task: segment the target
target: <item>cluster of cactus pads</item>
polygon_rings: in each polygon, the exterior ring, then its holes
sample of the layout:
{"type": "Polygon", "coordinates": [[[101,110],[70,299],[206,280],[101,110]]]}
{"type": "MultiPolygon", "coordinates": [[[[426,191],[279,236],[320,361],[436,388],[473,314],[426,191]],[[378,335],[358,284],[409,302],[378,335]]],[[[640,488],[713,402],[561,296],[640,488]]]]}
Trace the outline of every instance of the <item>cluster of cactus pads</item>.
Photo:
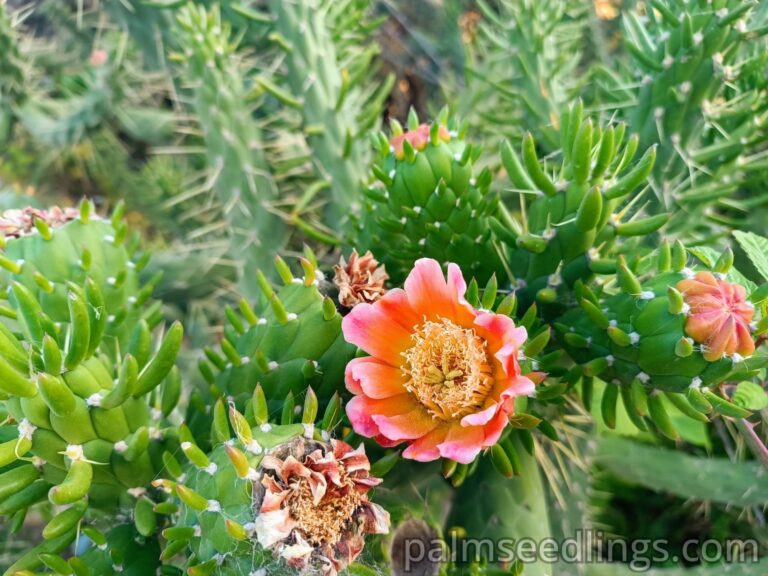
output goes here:
{"type": "Polygon", "coordinates": [[[162,467],[161,447],[175,442],[176,433],[166,420],[181,397],[181,378],[174,361],[182,343],[182,326],[176,322],[163,333],[158,328],[158,307],[146,304],[152,292],[152,284],[139,288],[136,252],[125,244],[127,230],[118,212],[112,222],[95,217],[92,204],[85,200],[78,209],[27,210],[6,212],[1,219],[4,233],[3,282],[6,293],[0,362],[3,411],[6,415],[2,429],[2,513],[21,523],[29,509],[45,501],[59,510],[42,530],[43,543],[25,554],[9,572],[39,566],[43,556],[63,549],[77,538],[80,522],[89,510],[141,509],[146,506],[144,494],[162,467]]]}
{"type": "MultiPolygon", "coordinates": [[[[4,236],[0,278],[6,293],[0,325],[0,396],[5,419],[0,431],[0,511],[18,529],[31,508],[49,516],[40,545],[24,554],[6,574],[161,574],[217,575],[367,572],[361,561],[395,561],[400,554],[381,545],[361,556],[366,536],[387,533],[390,519],[373,490],[391,470],[394,491],[422,483],[403,460],[442,460],[441,466],[422,468],[428,476],[441,469],[444,490],[482,483],[488,473],[541,482],[534,459],[538,433],[556,442],[559,436],[551,420],[574,387],[589,404],[595,378],[606,383],[601,400],[605,423],[614,426],[619,396],[636,427],[678,438],[667,410],[671,405],[694,420],[749,417],[749,412],[731,401],[723,383],[746,381],[768,366],[762,342],[766,288],[748,290],[728,250],[718,261],[694,265],[683,243],[662,241],[655,251],[643,240],[663,228],[667,215],[643,216],[642,195],[654,165],[655,147],[643,150],[622,124],[599,128],[577,103],[562,114],[561,152],[540,160],[534,138],[525,135],[519,148],[503,143],[497,170],[473,168],[480,150],[464,140],[466,129],[443,113],[433,125],[423,124],[412,114],[407,132],[394,122],[391,137],[377,137],[376,185],[369,189],[353,240],[356,250],[336,267],[335,288],[310,250],[301,257],[299,277],[280,256],[274,261],[278,288],[260,271],[251,271],[260,296],[223,309],[227,320],[217,347],[204,349],[198,364],[203,387],[187,387],[175,362],[183,341],[181,324],[163,327],[160,304],[150,302],[156,278],[142,285],[138,274],[147,260],[128,237],[119,207],[110,220],[99,218],[88,200],[75,209],[11,211],[0,219],[4,236]],[[91,548],[66,560],[60,554],[83,533],[91,548]],[[445,279],[438,265],[453,262],[445,279]],[[372,355],[362,358],[353,341],[372,355]]],[[[496,573],[481,560],[472,573],[496,573]]]]}

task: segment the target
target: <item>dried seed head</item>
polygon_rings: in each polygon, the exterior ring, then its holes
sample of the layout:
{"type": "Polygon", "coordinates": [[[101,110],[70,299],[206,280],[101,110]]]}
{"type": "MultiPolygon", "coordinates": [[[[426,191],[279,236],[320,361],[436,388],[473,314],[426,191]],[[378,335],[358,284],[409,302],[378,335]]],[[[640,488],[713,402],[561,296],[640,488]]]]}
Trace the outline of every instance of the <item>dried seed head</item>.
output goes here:
{"type": "Polygon", "coordinates": [[[339,264],[334,267],[335,273],[334,282],[339,290],[339,302],[343,307],[351,308],[360,303],[372,303],[380,299],[386,291],[385,284],[389,277],[384,266],[379,264],[370,251],[366,252],[363,256],[359,256],[356,250],[353,250],[347,262],[342,255],[339,264]]]}
{"type": "Polygon", "coordinates": [[[291,566],[302,570],[311,566],[321,569],[322,573],[333,576],[357,557],[364,547],[364,535],[389,532],[389,515],[381,507],[368,501],[367,492],[382,481],[369,475],[370,464],[362,446],[356,451],[344,442],[333,440],[327,444],[299,437],[266,455],[262,462],[263,475],[260,485],[255,486],[254,507],[258,511],[255,523],[256,536],[263,547],[273,550],[291,566]]]}

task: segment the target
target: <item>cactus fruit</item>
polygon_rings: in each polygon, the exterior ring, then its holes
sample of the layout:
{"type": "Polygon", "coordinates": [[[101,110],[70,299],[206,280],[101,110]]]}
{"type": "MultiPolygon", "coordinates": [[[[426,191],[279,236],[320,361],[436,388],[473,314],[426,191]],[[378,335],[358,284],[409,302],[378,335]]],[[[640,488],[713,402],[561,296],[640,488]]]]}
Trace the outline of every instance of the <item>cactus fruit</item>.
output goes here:
{"type": "MultiPolygon", "coordinates": [[[[152,327],[160,320],[158,306],[145,306],[159,278],[157,274],[147,285],[140,286],[139,272],[146,263],[148,254],[142,255],[136,251],[136,244],[128,241],[127,226],[122,220],[122,205],[118,206],[110,220],[103,219],[94,213],[93,203],[84,199],[79,209],[54,207],[48,210],[29,208],[5,211],[0,217],[0,232],[3,236],[0,281],[9,291],[9,302],[23,310],[37,302],[51,322],[67,322],[70,318],[69,282],[82,285],[88,277],[87,290],[97,290],[103,301],[87,311],[98,318],[104,338],[112,346],[116,343],[124,350],[142,318],[152,327]]],[[[14,317],[15,313],[6,308],[5,315],[14,317]]],[[[94,349],[101,341],[94,341],[94,349]]]]}
{"type": "Polygon", "coordinates": [[[502,160],[513,188],[521,193],[520,217],[516,218],[502,211],[499,219],[492,219],[490,223],[498,238],[508,246],[509,268],[517,276],[520,298],[527,303],[535,299],[547,303],[552,302],[577,280],[586,278],[593,272],[605,272],[612,264],[604,258],[614,238],[652,234],[667,221],[663,214],[642,219],[637,212],[628,217],[632,203],[619,211],[619,206],[630,193],[645,185],[655,161],[655,149],[651,148],[630,168],[638,147],[638,138],[633,136],[624,141],[626,128],[623,124],[602,129],[583,117],[583,105],[579,102],[562,115],[562,158],[559,168],[549,169],[536,157],[536,145],[530,133],[523,139],[520,157],[509,143],[502,146],[502,160]],[[534,198],[528,203],[526,199],[530,194],[534,198]]]}
{"type": "MultiPolygon", "coordinates": [[[[228,398],[243,410],[259,388],[271,400],[270,413],[282,410],[286,402],[300,400],[309,386],[313,388],[323,406],[341,388],[344,377],[344,367],[354,355],[355,348],[345,342],[341,333],[341,317],[331,299],[322,295],[318,289],[322,274],[316,267],[313,256],[308,254],[309,258],[302,258],[303,278],[294,277],[287,264],[281,259],[276,259],[276,270],[285,285],[275,290],[260,271],[256,274],[262,293],[263,307],[255,312],[244,298],[240,303],[240,314],[227,308],[230,325],[225,329],[220,351],[206,350],[207,358],[200,363],[200,368],[213,396],[228,398]]],[[[203,409],[206,402],[199,400],[203,409]]]]}
{"type": "Polygon", "coordinates": [[[280,565],[332,575],[355,559],[362,551],[365,533],[386,533],[389,523],[387,512],[369,501],[366,493],[381,480],[369,475],[370,464],[362,448],[355,450],[340,440],[324,440],[328,434],[317,431],[313,424],[316,406],[305,405],[302,424],[276,425],[265,423],[253,428],[246,417],[230,406],[230,422],[237,437],[218,446],[207,456],[189,439],[181,445],[191,464],[174,480],[157,480],[155,484],[175,494],[182,504],[179,524],[163,532],[169,543],[163,556],[169,558],[188,546],[193,552],[188,573],[192,575],[203,574],[238,575],[268,566],[278,569],[280,565]]]}
{"type": "Polygon", "coordinates": [[[86,276],[84,284],[67,283],[64,294],[69,313],[66,321],[55,322],[44,312],[40,301],[21,282],[14,282],[10,307],[22,328],[22,338],[0,323],[0,390],[9,416],[3,428],[5,432],[16,430],[15,436],[0,445],[0,461],[3,476],[0,514],[10,517],[46,500],[55,506],[68,507],[44,528],[43,537],[52,542],[75,537],[74,528],[90,507],[105,507],[109,509],[131,503],[143,493],[162,466],[159,447],[173,442],[174,430],[163,428],[163,420],[174,408],[181,395],[180,375],[173,367],[181,344],[182,328],[178,323],[170,327],[157,350],[153,353],[151,335],[144,323],[145,338],[140,338],[115,361],[111,356],[113,348],[102,349],[107,319],[105,314],[90,313],[103,308],[105,299],[95,281],[86,276]]]}
{"type": "MultiPolygon", "coordinates": [[[[704,269],[696,271],[686,267],[687,252],[679,242],[672,248],[665,242],[656,255],[656,268],[647,279],[642,279],[630,269],[623,257],[619,257],[617,277],[620,292],[596,293],[586,285],[578,284],[576,294],[580,307],[565,313],[556,324],[563,345],[574,360],[578,362],[586,379],[597,377],[617,385],[632,417],[650,414],[655,422],[664,417],[664,409],[658,396],[663,392],[677,406],[690,415],[700,420],[688,403],[706,414],[713,410],[732,416],[749,414],[708,390],[727,380],[746,379],[768,364],[768,358],[763,351],[755,351],[755,306],[747,300],[745,287],[725,279],[725,273],[730,267],[733,258],[728,251],[715,266],[715,272],[704,269]]],[[[603,399],[605,408],[611,414],[617,398],[617,388],[609,386],[603,399]]]]}
{"type": "Polygon", "coordinates": [[[418,257],[431,257],[441,262],[454,261],[466,272],[484,282],[501,267],[486,219],[497,212],[498,196],[489,190],[492,174],[486,169],[477,174],[472,166],[479,154],[479,149],[464,142],[464,128],[448,118],[444,111],[433,125],[420,124],[416,115],[412,112],[405,132],[396,121],[392,121],[392,136],[390,140],[382,133],[378,138],[379,159],[373,170],[381,185],[368,190],[367,209],[353,234],[352,245],[361,250],[371,249],[384,260],[393,281],[400,282],[418,257]]]}

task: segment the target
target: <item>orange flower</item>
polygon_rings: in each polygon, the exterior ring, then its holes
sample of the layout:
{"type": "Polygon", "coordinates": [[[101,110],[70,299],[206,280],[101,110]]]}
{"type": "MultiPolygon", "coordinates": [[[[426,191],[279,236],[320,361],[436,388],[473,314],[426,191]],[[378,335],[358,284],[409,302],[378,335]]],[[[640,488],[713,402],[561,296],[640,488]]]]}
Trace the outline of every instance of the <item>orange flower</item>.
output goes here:
{"type": "Polygon", "coordinates": [[[694,278],[682,280],[677,284],[677,288],[683,295],[685,303],[690,307],[685,327],[686,333],[697,342],[703,344],[704,359],[715,362],[724,356],[737,354],[744,357],[750,356],[755,350],[755,344],[750,332],[750,324],[754,316],[754,307],[746,299],[746,292],[743,286],[730,283],[716,277],[711,272],[698,272],[694,278]]]}
{"type": "MultiPolygon", "coordinates": [[[[397,136],[391,138],[390,143],[398,160],[402,160],[404,156],[403,143],[406,139],[412,145],[415,150],[420,151],[424,150],[429,142],[430,138],[430,125],[426,124],[421,124],[418,128],[406,132],[397,136]]],[[[440,140],[447,142],[451,139],[448,130],[444,126],[440,126],[438,131],[440,140]]]]}
{"type": "Polygon", "coordinates": [[[355,396],[347,405],[347,413],[355,431],[362,436],[375,438],[386,447],[405,442],[409,444],[402,456],[421,461],[429,461],[442,457],[465,463],[473,461],[480,451],[496,443],[513,412],[515,396],[532,394],[541,374],[521,375],[517,356],[527,336],[526,329],[516,326],[509,317],[475,309],[464,299],[466,284],[458,267],[449,263],[447,283],[438,261],[430,259],[417,260],[402,289],[391,290],[375,304],[358,304],[344,319],[342,327],[346,339],[372,356],[351,360],[346,369],[346,386],[355,396]]]}

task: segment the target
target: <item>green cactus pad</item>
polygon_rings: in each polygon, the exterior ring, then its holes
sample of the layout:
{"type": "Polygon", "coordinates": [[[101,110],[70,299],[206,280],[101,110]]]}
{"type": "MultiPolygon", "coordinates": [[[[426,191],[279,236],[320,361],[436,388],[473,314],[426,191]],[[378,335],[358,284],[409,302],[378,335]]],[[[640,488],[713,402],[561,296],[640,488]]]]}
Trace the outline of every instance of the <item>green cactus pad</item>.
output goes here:
{"type": "Polygon", "coordinates": [[[394,282],[402,280],[418,257],[431,257],[443,262],[455,262],[466,272],[474,275],[483,283],[502,266],[491,240],[491,232],[487,224],[488,217],[497,213],[498,195],[490,191],[491,175],[487,169],[478,173],[472,166],[480,151],[464,141],[464,130],[444,112],[433,125],[420,124],[414,114],[410,119],[408,133],[394,123],[391,140],[381,133],[378,143],[380,158],[373,170],[382,186],[370,189],[368,208],[350,242],[360,251],[371,249],[376,257],[384,261],[394,282]]]}
{"type": "MultiPolygon", "coordinates": [[[[157,321],[157,310],[145,306],[159,277],[142,287],[138,275],[146,260],[136,252],[136,245],[127,242],[127,226],[122,220],[122,206],[117,208],[111,220],[103,219],[93,213],[92,203],[85,199],[78,210],[72,208],[43,210],[29,209],[10,211],[0,217],[3,223],[3,251],[0,259],[3,269],[0,275],[0,284],[7,288],[16,282],[26,288],[52,322],[65,322],[69,319],[68,282],[83,285],[86,278],[97,286],[104,300],[90,312],[103,316],[106,322],[104,328],[105,334],[125,346],[142,314],[154,325],[157,321]]],[[[19,297],[15,294],[11,294],[12,300],[19,297]]]]}
{"type": "Polygon", "coordinates": [[[706,361],[701,348],[685,332],[686,304],[675,295],[674,289],[680,281],[693,276],[694,271],[687,268],[676,270],[662,270],[643,282],[638,282],[639,291],[625,284],[622,292],[603,295],[593,303],[594,293],[581,286],[582,307],[573,309],[561,317],[556,325],[561,335],[561,339],[570,355],[582,365],[600,358],[607,359],[607,365],[599,373],[602,379],[628,385],[637,380],[647,388],[676,392],[682,392],[692,385],[708,387],[714,386],[726,380],[743,379],[766,365],[768,358],[760,351],[749,357],[724,357],[714,361],[706,361]],[[595,308],[605,316],[605,324],[587,312],[595,308]]]}
{"type": "Polygon", "coordinates": [[[70,516],[77,520],[91,508],[113,509],[134,505],[144,494],[162,467],[162,448],[174,448],[176,432],[164,421],[180,395],[180,380],[174,365],[182,340],[182,327],[177,322],[167,330],[155,352],[150,333],[147,351],[138,361],[132,350],[116,355],[113,346],[104,346],[104,317],[87,311],[103,305],[104,300],[97,283],[87,276],[82,286],[72,282],[62,285],[68,316],[55,324],[43,311],[37,297],[17,281],[13,286],[15,298],[8,301],[16,319],[9,324],[21,324],[23,335],[18,335],[0,323],[0,367],[4,405],[8,415],[0,436],[8,439],[0,447],[0,471],[7,485],[16,488],[0,497],[0,515],[7,516],[48,501],[57,506],[69,506],[65,513],[53,518],[43,531],[58,536],[70,533],[57,525],[70,516]]]}
{"type": "Polygon", "coordinates": [[[318,288],[320,274],[309,260],[303,260],[304,278],[294,278],[283,261],[279,260],[278,266],[284,285],[274,290],[263,275],[259,275],[264,303],[257,313],[243,300],[240,305],[241,314],[228,310],[230,322],[221,345],[221,352],[208,351],[208,358],[201,364],[201,371],[208,380],[214,396],[232,399],[239,409],[245,410],[259,384],[270,400],[269,414],[280,413],[286,397],[290,395],[301,401],[308,387],[315,391],[323,407],[337,391],[343,390],[345,366],[355,353],[355,348],[346,343],[341,332],[341,317],[331,299],[322,295],[318,288]]]}

